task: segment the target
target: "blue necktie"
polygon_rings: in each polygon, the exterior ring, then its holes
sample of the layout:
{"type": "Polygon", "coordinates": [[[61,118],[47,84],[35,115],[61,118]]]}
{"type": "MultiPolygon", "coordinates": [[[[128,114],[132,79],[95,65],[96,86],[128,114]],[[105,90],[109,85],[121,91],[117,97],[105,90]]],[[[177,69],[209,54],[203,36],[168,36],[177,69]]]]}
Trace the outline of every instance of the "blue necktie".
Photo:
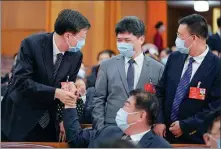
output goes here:
{"type": "Polygon", "coordinates": [[[135,63],[135,60],[131,59],[128,61],[129,65],[127,75],[127,80],[129,91],[133,90],[134,88],[134,67],[133,63],[135,63]]]}
{"type": "Polygon", "coordinates": [[[192,73],[192,64],[194,61],[195,60],[191,57],[189,60],[189,62],[188,67],[183,76],[180,80],[180,81],[177,88],[175,96],[172,107],[171,115],[171,119],[173,122],[177,120],[178,120],[177,114],[178,116],[179,107],[185,96],[188,90],[189,86],[192,73]]]}

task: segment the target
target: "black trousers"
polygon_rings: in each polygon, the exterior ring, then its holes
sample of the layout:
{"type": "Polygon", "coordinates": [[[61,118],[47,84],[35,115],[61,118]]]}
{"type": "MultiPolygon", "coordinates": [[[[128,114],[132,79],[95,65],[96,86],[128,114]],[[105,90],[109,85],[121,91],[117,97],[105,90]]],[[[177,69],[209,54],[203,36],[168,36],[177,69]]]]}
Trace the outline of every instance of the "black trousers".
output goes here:
{"type": "Polygon", "coordinates": [[[27,136],[24,140],[26,142],[57,142],[56,131],[54,123],[50,120],[50,121],[49,125],[45,128],[43,129],[38,123],[31,132],[29,132],[27,136]]]}

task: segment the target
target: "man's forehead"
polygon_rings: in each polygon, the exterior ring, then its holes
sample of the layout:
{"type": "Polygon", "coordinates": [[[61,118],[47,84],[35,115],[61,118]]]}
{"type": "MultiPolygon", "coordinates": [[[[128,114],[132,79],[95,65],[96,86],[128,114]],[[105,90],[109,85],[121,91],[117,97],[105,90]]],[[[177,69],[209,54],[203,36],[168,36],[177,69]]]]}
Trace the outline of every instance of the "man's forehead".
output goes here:
{"type": "Polygon", "coordinates": [[[134,35],[133,34],[128,32],[123,32],[125,33],[118,33],[117,38],[132,38],[134,35]]]}
{"type": "Polygon", "coordinates": [[[135,104],[135,98],[132,96],[130,96],[127,101],[131,104],[135,104]]]}

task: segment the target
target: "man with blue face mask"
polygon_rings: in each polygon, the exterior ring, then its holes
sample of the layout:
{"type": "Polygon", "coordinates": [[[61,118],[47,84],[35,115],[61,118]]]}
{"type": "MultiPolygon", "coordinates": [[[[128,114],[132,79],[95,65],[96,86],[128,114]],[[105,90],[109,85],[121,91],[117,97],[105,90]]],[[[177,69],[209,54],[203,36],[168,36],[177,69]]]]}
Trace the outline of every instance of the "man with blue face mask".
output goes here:
{"type": "Polygon", "coordinates": [[[96,90],[93,102],[94,108],[92,113],[93,119],[93,127],[98,130],[102,128],[105,124],[115,124],[115,116],[118,110],[121,108],[125,101],[129,96],[129,92],[134,89],[139,88],[144,89],[145,85],[149,85],[153,88],[158,82],[163,72],[164,68],[162,64],[147,56],[145,57],[141,47],[144,42],[145,38],[144,36],[145,32],[145,26],[143,22],[138,18],[134,16],[127,16],[122,19],[118,22],[116,26],[115,31],[117,38],[116,44],[120,54],[105,61],[101,62],[99,71],[95,86],[96,90]]]}
{"type": "Polygon", "coordinates": [[[4,141],[21,141],[48,142],[46,141],[54,142],[58,141],[60,131],[60,138],[65,138],[63,130],[62,108],[62,104],[73,105],[73,100],[79,97],[75,94],[61,89],[61,82],[71,81],[75,81],[82,62],[82,53],[79,51],[84,47],[87,32],[90,27],[89,21],[80,13],[76,11],[68,9],[65,9],[60,12],[55,22],[53,33],[41,33],[29,36],[22,41],[12,76],[10,80],[6,94],[3,99],[1,105],[2,103],[2,123],[1,128],[4,141]]]}
{"type": "Polygon", "coordinates": [[[221,105],[220,83],[221,79],[221,62],[219,58],[210,51],[206,43],[206,40],[208,36],[207,21],[200,15],[194,14],[185,17],[179,20],[179,25],[176,42],[177,51],[171,53],[167,61],[163,75],[156,88],[157,94],[161,102],[161,107],[157,122],[154,129],[156,134],[166,137],[170,143],[204,143],[202,133],[198,129],[200,126],[205,127],[203,123],[206,115],[211,111],[220,107],[221,105]]]}
{"type": "Polygon", "coordinates": [[[166,140],[159,136],[154,134],[151,129],[152,126],[155,122],[157,114],[158,108],[158,101],[155,95],[146,92],[139,89],[137,89],[130,92],[130,97],[126,101],[122,107],[118,111],[115,117],[115,122],[116,120],[117,125],[106,125],[99,130],[91,129],[82,129],[79,123],[79,119],[77,115],[76,106],[65,106],[64,117],[64,124],[66,132],[67,140],[69,143],[70,147],[82,147],[86,148],[98,147],[101,143],[110,142],[120,139],[129,141],[135,145],[139,147],[146,148],[170,148],[171,146],[166,140]]]}

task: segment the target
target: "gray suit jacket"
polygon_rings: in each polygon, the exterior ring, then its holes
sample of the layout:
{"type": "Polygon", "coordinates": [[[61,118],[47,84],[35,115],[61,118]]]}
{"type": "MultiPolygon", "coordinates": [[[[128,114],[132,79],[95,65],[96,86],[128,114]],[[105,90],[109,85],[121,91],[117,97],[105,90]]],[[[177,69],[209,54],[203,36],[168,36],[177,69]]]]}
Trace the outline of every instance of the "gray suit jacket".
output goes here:
{"type": "MultiPolygon", "coordinates": [[[[126,76],[125,69],[124,56],[119,55],[112,58],[101,63],[98,74],[95,87],[96,90],[93,102],[93,106],[94,106],[92,114],[93,120],[93,128],[98,129],[102,128],[106,123],[110,124],[111,123],[115,123],[115,117],[117,112],[119,108],[123,107],[124,102],[128,99],[129,95],[129,91],[126,76]]],[[[142,69],[138,83],[136,88],[144,89],[144,85],[150,81],[151,78],[153,84],[156,86],[162,75],[164,68],[162,64],[151,58],[147,56],[145,56],[142,69]]]]}

